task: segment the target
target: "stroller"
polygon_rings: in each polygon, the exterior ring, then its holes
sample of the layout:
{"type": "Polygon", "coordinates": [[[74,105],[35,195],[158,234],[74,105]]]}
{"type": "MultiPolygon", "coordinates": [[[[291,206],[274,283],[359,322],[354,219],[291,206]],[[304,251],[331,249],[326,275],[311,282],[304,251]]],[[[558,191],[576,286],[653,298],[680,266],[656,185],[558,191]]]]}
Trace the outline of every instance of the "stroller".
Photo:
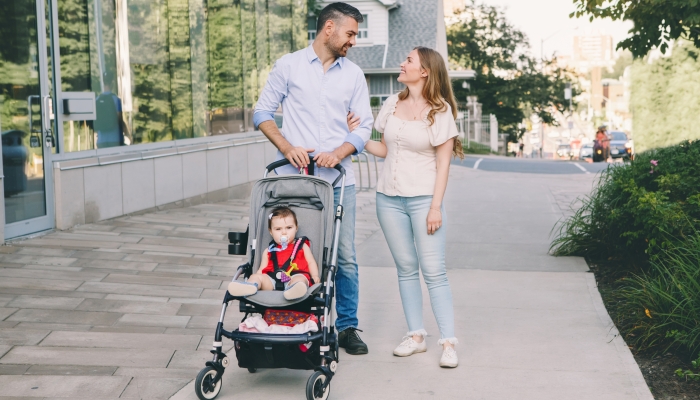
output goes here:
{"type": "Polygon", "coordinates": [[[233,340],[239,367],[254,373],[259,368],[283,368],[309,370],[314,370],[306,385],[306,396],[308,400],[327,399],[330,391],[330,382],[337,369],[338,357],[338,344],[333,315],[333,300],[340,225],[342,220],[345,171],[339,164],[334,168],[341,173],[332,185],[320,178],[313,176],[314,162],[308,166],[307,175],[302,175],[304,168],[296,175],[267,176],[270,171],[288,164],[289,160],[280,160],[267,166],[263,178],[254,185],[251,197],[249,226],[245,233],[229,232],[229,254],[242,255],[249,253],[248,262],[238,267],[233,280],[249,277],[261,262],[261,251],[271,239],[267,226],[268,215],[275,207],[284,206],[294,209],[300,222],[297,238],[305,236],[310,240],[311,250],[316,260],[322,260],[319,264],[321,282],[310,286],[305,296],[292,301],[285,300],[282,291],[258,291],[255,295],[244,297],[234,297],[227,291],[224,297],[219,321],[216,327],[212,352],[213,357],[199,373],[195,380],[195,392],[200,400],[211,400],[219,395],[222,385],[222,376],[226,367],[230,366],[230,359],[222,350],[224,337],[233,340]],[[273,334],[241,331],[237,329],[229,331],[224,328],[224,319],[227,307],[232,300],[238,300],[241,313],[245,313],[244,321],[252,313],[264,314],[267,309],[299,311],[315,315],[320,324],[319,331],[300,334],[273,334]],[[338,207],[333,207],[333,188],[341,180],[340,200],[338,207]],[[299,347],[303,344],[308,349],[304,352],[299,347]]]}

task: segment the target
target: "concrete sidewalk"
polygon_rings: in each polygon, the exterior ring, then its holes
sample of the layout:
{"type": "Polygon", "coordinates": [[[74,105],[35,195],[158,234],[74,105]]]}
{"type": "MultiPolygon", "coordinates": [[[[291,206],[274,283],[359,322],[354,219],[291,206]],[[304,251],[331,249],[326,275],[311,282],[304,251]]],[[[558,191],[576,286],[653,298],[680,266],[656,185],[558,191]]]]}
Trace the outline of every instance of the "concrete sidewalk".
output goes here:
{"type": "MultiPolygon", "coordinates": [[[[547,255],[550,229],[577,195],[590,191],[593,175],[533,175],[485,172],[453,166],[447,198],[449,275],[454,295],[460,367],[453,370],[439,369],[438,331],[424,291],[426,329],[429,333],[429,352],[406,358],[393,358],[391,351],[406,331],[393,263],[376,220],[372,192],[363,192],[358,195],[358,257],[361,267],[360,325],[371,354],[353,357],[343,353],[331,390],[331,399],[619,399],[652,399],[637,366],[610,321],[585,262],[577,258],[555,258],[547,255]]],[[[0,376],[0,399],[170,399],[196,399],[190,382],[208,358],[224,288],[241,259],[226,255],[226,232],[246,228],[247,201],[207,204],[137,216],[125,217],[0,247],[0,376]]],[[[245,399],[259,395],[282,399],[302,399],[309,371],[262,370],[253,375],[232,365],[226,372],[220,399],[245,399]]],[[[231,327],[241,319],[233,307],[225,322],[231,327]]]]}

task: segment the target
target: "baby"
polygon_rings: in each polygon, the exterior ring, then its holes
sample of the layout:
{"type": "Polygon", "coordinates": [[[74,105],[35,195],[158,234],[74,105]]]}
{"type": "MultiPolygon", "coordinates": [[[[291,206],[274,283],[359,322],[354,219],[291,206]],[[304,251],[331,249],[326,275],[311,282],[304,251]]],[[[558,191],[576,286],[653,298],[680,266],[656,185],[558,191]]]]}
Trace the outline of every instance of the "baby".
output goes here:
{"type": "Polygon", "coordinates": [[[236,281],[230,283],[228,287],[229,293],[234,296],[249,296],[254,294],[259,290],[274,290],[278,282],[284,283],[284,297],[288,300],[293,300],[303,297],[306,293],[311,281],[319,283],[319,276],[318,266],[310,249],[308,239],[304,237],[295,239],[298,228],[296,215],[289,207],[278,207],[268,216],[268,228],[273,240],[270,245],[262,254],[260,267],[257,273],[251,275],[246,282],[236,281]]]}

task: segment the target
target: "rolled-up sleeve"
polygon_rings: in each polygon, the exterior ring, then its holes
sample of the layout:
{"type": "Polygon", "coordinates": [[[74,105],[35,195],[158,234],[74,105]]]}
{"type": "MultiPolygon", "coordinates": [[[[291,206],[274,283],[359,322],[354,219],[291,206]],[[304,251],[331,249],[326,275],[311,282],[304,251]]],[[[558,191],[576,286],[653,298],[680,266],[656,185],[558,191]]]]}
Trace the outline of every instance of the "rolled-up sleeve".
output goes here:
{"type": "Polygon", "coordinates": [[[267,79],[265,86],[259,98],[254,111],[253,119],[255,130],[264,121],[274,120],[274,115],[281,103],[287,95],[288,69],[284,58],[280,58],[275,64],[267,79]]]}
{"type": "Polygon", "coordinates": [[[357,76],[354,93],[350,103],[350,111],[355,113],[355,115],[360,117],[360,125],[352,132],[347,135],[345,141],[353,145],[356,150],[356,154],[362,152],[366,143],[370,138],[374,119],[372,113],[369,100],[369,95],[366,81],[362,72],[360,71],[357,76]]]}

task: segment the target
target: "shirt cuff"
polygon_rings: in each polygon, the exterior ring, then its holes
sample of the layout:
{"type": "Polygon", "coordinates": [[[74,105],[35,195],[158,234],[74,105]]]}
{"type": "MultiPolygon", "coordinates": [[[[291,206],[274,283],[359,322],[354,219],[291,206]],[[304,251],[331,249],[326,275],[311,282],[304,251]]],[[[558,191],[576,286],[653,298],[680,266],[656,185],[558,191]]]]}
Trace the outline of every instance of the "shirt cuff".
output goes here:
{"type": "Polygon", "coordinates": [[[253,118],[254,128],[257,129],[261,123],[271,120],[275,121],[274,120],[274,113],[272,112],[262,111],[258,111],[254,113],[253,118]]]}
{"type": "Polygon", "coordinates": [[[345,138],[345,142],[347,142],[351,144],[355,147],[356,151],[352,154],[356,154],[361,153],[364,149],[365,145],[365,141],[359,136],[353,133],[349,133],[345,138]]]}

